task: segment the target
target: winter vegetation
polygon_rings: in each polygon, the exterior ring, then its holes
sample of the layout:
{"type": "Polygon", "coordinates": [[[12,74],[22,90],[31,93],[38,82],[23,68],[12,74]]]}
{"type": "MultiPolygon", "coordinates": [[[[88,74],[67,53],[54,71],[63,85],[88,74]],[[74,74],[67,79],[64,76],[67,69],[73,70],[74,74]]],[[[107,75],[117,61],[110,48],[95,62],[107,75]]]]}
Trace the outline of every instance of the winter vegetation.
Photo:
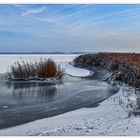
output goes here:
{"type": "Polygon", "coordinates": [[[18,61],[12,65],[10,67],[10,71],[6,73],[5,78],[9,80],[45,80],[47,78],[56,78],[58,80],[62,80],[62,79],[64,75],[64,69],[61,68],[59,64],[58,66],[54,61],[53,59],[44,59],[46,58],[42,59],[42,58],[38,61],[31,62],[25,61],[18,61]]]}
{"type": "Polygon", "coordinates": [[[136,88],[140,89],[140,54],[132,53],[98,53],[96,54],[90,54],[82,55],[74,59],[74,64],[75,66],[86,67],[96,67],[105,69],[113,73],[112,77],[115,77],[114,80],[117,80],[125,83],[136,88]]]}

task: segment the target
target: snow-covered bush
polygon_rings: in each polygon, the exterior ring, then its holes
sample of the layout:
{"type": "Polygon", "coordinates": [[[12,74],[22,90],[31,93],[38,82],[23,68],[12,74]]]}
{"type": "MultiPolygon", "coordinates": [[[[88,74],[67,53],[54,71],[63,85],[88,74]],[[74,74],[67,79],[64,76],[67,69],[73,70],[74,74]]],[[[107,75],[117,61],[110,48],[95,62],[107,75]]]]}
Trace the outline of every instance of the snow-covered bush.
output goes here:
{"type": "Polygon", "coordinates": [[[117,77],[113,80],[116,80],[121,81],[131,86],[133,86],[140,89],[140,54],[132,53],[98,53],[96,54],[90,54],[82,55],[74,59],[74,62],[75,66],[93,67],[94,66],[102,68],[112,72],[116,75],[113,76],[117,77]]]}

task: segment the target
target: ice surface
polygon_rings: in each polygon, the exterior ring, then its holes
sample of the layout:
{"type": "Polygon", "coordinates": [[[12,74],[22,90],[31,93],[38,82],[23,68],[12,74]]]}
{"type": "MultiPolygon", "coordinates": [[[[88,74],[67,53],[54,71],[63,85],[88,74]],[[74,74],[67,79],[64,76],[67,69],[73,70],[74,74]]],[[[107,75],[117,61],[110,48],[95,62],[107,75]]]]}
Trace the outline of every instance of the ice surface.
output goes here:
{"type": "Polygon", "coordinates": [[[64,114],[52,117],[39,120],[22,125],[7,129],[1,130],[0,131],[0,135],[53,135],[51,136],[58,135],[140,135],[140,118],[135,116],[129,116],[129,112],[131,111],[131,108],[127,107],[128,101],[130,102],[133,98],[132,103],[136,97],[136,96],[131,88],[121,87],[120,91],[116,94],[101,103],[101,105],[95,108],[84,108],[66,113],[64,114]],[[124,96],[127,94],[129,96],[124,96]]]}

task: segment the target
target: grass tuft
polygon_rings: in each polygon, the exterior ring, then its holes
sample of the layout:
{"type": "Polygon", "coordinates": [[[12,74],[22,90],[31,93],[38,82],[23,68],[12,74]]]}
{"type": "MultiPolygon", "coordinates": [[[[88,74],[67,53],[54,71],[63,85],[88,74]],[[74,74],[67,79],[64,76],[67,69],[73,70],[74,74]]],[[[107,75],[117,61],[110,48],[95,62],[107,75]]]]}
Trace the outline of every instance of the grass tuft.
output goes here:
{"type": "Polygon", "coordinates": [[[57,67],[57,65],[54,61],[53,59],[42,59],[42,58],[38,61],[31,62],[25,61],[17,62],[12,65],[11,64],[10,70],[6,75],[6,79],[13,80],[22,80],[39,79],[44,79],[50,77],[57,78],[55,79],[61,80],[62,80],[62,79],[64,75],[64,69],[61,68],[59,64],[57,67]]]}

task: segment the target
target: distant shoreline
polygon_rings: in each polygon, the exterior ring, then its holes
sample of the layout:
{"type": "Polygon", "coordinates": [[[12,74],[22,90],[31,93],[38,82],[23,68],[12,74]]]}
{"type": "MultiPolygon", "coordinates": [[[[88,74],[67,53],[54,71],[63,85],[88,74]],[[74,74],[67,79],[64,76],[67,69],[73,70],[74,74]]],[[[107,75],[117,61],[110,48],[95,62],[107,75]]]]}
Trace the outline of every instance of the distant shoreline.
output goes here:
{"type": "Polygon", "coordinates": [[[8,54],[12,55],[21,54],[26,54],[24,55],[28,54],[32,55],[33,54],[59,54],[57,55],[61,54],[59,55],[64,54],[64,55],[75,54],[89,54],[89,52],[0,52],[0,55],[10,55],[8,54]]]}

